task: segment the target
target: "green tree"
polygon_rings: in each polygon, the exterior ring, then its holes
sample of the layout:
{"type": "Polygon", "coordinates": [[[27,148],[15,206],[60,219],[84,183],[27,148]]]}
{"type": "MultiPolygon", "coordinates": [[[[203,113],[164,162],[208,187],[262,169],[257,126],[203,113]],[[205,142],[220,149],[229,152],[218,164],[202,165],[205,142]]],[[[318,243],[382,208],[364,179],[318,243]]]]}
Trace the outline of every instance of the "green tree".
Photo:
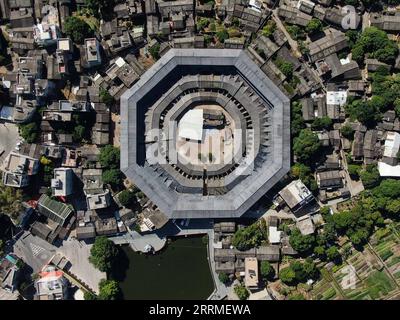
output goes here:
{"type": "Polygon", "coordinates": [[[365,55],[368,54],[370,58],[375,58],[383,62],[391,64],[396,59],[398,52],[398,48],[395,42],[391,41],[388,37],[385,31],[379,29],[375,27],[370,27],[365,29],[361,35],[357,40],[352,50],[352,58],[359,63],[363,63],[365,55]]]}
{"type": "Polygon", "coordinates": [[[304,28],[300,28],[299,26],[295,25],[286,25],[285,27],[292,38],[297,41],[300,40],[305,40],[306,38],[306,36],[304,28]]]}
{"type": "Polygon", "coordinates": [[[3,182],[0,179],[0,215],[4,214],[10,217],[14,221],[18,219],[20,214],[24,208],[22,204],[23,199],[23,195],[21,190],[8,186],[4,186],[3,182]]]}
{"type": "Polygon", "coordinates": [[[31,123],[24,124],[20,124],[19,127],[20,134],[23,139],[28,143],[33,143],[37,141],[39,134],[39,128],[37,123],[35,122],[29,122],[31,123]]]}
{"type": "Polygon", "coordinates": [[[357,120],[369,127],[374,127],[377,121],[379,121],[381,117],[381,114],[378,108],[370,101],[359,100],[355,100],[345,106],[346,113],[348,114],[351,120],[357,120]]]}
{"type": "Polygon", "coordinates": [[[70,16],[68,17],[67,17],[64,23],[64,30],[67,36],[69,36],[72,40],[74,42],[79,44],[83,44],[85,38],[93,37],[93,33],[88,24],[83,20],[82,19],[75,16],[70,16]]]}
{"type": "Polygon", "coordinates": [[[394,102],[394,106],[397,117],[400,117],[400,98],[396,98],[396,100],[394,102]]]}
{"type": "Polygon", "coordinates": [[[359,179],[359,177],[361,170],[361,166],[354,164],[349,164],[348,166],[348,170],[349,174],[352,178],[353,179],[359,179]]]}
{"type": "Polygon", "coordinates": [[[225,29],[223,29],[219,31],[216,34],[216,36],[219,42],[223,43],[229,38],[229,34],[227,30],[225,29]]]}
{"type": "Polygon", "coordinates": [[[296,277],[295,271],[290,267],[288,267],[281,269],[279,272],[279,279],[286,284],[291,285],[295,281],[296,277]]]}
{"type": "Polygon", "coordinates": [[[395,200],[388,201],[387,206],[386,204],[386,209],[390,214],[397,215],[400,213],[400,201],[399,199],[395,199],[395,200]]]}
{"type": "Polygon", "coordinates": [[[293,148],[294,152],[297,157],[298,161],[305,163],[309,162],[320,150],[321,146],[318,136],[309,129],[304,129],[300,132],[299,136],[294,139],[294,144],[293,148]]]}
{"type": "Polygon", "coordinates": [[[234,291],[240,300],[246,300],[249,296],[250,295],[247,289],[244,285],[237,285],[234,287],[234,291]]]}
{"type": "Polygon", "coordinates": [[[111,145],[108,145],[100,149],[99,159],[98,159],[100,163],[103,168],[111,169],[115,169],[119,168],[120,164],[120,152],[119,148],[117,148],[111,145]]]}
{"type": "Polygon", "coordinates": [[[136,203],[137,199],[134,193],[129,190],[124,190],[118,194],[118,199],[121,204],[125,207],[128,207],[135,203],[136,203]]]}
{"type": "Polygon", "coordinates": [[[326,251],[326,255],[328,260],[331,261],[338,261],[338,258],[339,260],[341,256],[337,247],[335,246],[330,246],[326,251]]]}
{"type": "Polygon", "coordinates": [[[361,246],[366,242],[373,231],[375,226],[383,225],[383,219],[381,214],[378,210],[373,198],[369,197],[365,197],[360,199],[352,209],[338,212],[331,216],[332,222],[336,231],[340,234],[348,236],[352,243],[357,246],[361,246]]]}
{"type": "Polygon", "coordinates": [[[84,300],[97,300],[97,296],[94,294],[90,292],[86,291],[84,293],[84,300]]]}
{"type": "Polygon", "coordinates": [[[260,245],[262,241],[266,238],[261,225],[259,222],[257,222],[247,227],[238,229],[235,233],[233,238],[232,243],[237,249],[243,251],[260,245]]]}
{"type": "Polygon", "coordinates": [[[3,240],[0,239],[0,258],[4,253],[4,244],[3,240]]]}
{"type": "Polygon", "coordinates": [[[105,104],[109,107],[113,106],[115,104],[115,100],[113,96],[110,94],[108,90],[101,88],[99,93],[100,99],[101,102],[105,104]]]}
{"type": "Polygon", "coordinates": [[[200,17],[197,23],[197,27],[198,31],[203,30],[210,24],[210,20],[209,19],[204,17],[200,17]]]}
{"type": "Polygon", "coordinates": [[[262,31],[262,35],[268,37],[272,36],[276,29],[276,25],[275,21],[271,19],[267,23],[263,28],[262,31]]]}
{"type": "Polygon", "coordinates": [[[306,252],[310,250],[314,247],[315,243],[315,236],[313,235],[302,235],[299,229],[296,228],[292,230],[290,234],[289,241],[292,247],[297,251],[301,253],[306,252]]]}
{"type": "Polygon", "coordinates": [[[325,116],[321,118],[316,118],[311,125],[312,130],[318,131],[324,129],[328,130],[331,128],[332,124],[332,119],[327,116],[325,116]]]}
{"type": "Polygon", "coordinates": [[[74,126],[73,139],[73,140],[78,143],[83,141],[82,140],[84,139],[86,132],[86,128],[84,126],[80,125],[79,125],[75,127],[74,126]]]}
{"type": "Polygon", "coordinates": [[[266,280],[272,280],[275,275],[275,271],[274,269],[268,261],[261,261],[260,268],[260,273],[263,279],[266,280]]]}
{"type": "Polygon", "coordinates": [[[356,30],[348,30],[347,32],[346,30],[346,35],[350,49],[352,49],[355,45],[360,36],[360,32],[356,30]]]}
{"type": "Polygon", "coordinates": [[[291,294],[288,298],[288,300],[306,300],[303,294],[299,293],[294,293],[296,294],[291,294]]]}
{"type": "Polygon", "coordinates": [[[112,17],[114,10],[113,10],[116,3],[116,1],[114,0],[85,0],[85,3],[87,7],[91,10],[96,17],[99,17],[99,13],[102,18],[110,19],[112,17]]]}
{"type": "Polygon", "coordinates": [[[225,284],[229,282],[229,278],[228,274],[224,273],[219,273],[218,276],[220,282],[225,284]]]}
{"type": "Polygon", "coordinates": [[[321,32],[323,30],[323,26],[322,22],[318,19],[316,18],[312,18],[308,23],[306,27],[306,32],[309,34],[313,34],[321,32]]]}
{"type": "Polygon", "coordinates": [[[350,140],[353,140],[354,138],[354,131],[352,127],[348,124],[345,125],[341,127],[343,128],[340,129],[342,136],[350,140]]]}
{"type": "Polygon", "coordinates": [[[294,101],[291,105],[291,133],[292,137],[296,137],[300,134],[301,130],[305,128],[306,126],[303,118],[302,111],[302,106],[300,102],[298,101],[294,101]]]}
{"type": "Polygon", "coordinates": [[[155,44],[149,48],[149,52],[151,56],[152,56],[154,60],[158,60],[160,57],[159,53],[160,49],[160,45],[161,44],[157,43],[155,44]]]}
{"type": "Polygon", "coordinates": [[[102,175],[102,179],[105,184],[109,184],[114,187],[119,187],[122,183],[122,174],[120,170],[118,169],[108,169],[110,170],[105,170],[102,175]]]}
{"type": "Polygon", "coordinates": [[[317,191],[318,187],[314,177],[309,166],[306,165],[301,163],[297,163],[292,166],[291,170],[291,174],[293,178],[299,179],[313,192],[317,191]]]}
{"type": "Polygon", "coordinates": [[[378,166],[370,164],[372,165],[367,165],[365,169],[360,171],[360,176],[362,181],[365,188],[370,189],[378,185],[380,181],[380,175],[377,167],[378,166]]]}
{"type": "Polygon", "coordinates": [[[117,282],[114,280],[110,280],[102,279],[99,284],[99,292],[98,299],[101,300],[117,300],[120,294],[120,289],[117,282]]]}
{"type": "Polygon", "coordinates": [[[314,254],[316,254],[321,260],[325,260],[326,259],[326,255],[325,248],[324,246],[316,246],[314,249],[314,254]]]}
{"type": "Polygon", "coordinates": [[[292,63],[281,59],[276,59],[276,61],[275,62],[280,71],[289,79],[290,79],[293,77],[294,67],[292,63]]]}
{"type": "Polygon", "coordinates": [[[315,280],[319,277],[319,271],[316,265],[310,257],[306,258],[302,265],[303,270],[306,276],[306,280],[312,279],[315,280]]]}
{"type": "Polygon", "coordinates": [[[118,254],[118,250],[115,244],[105,236],[99,236],[98,238],[97,236],[93,245],[90,250],[89,261],[98,269],[102,272],[110,272],[115,262],[115,260],[118,254]]]}

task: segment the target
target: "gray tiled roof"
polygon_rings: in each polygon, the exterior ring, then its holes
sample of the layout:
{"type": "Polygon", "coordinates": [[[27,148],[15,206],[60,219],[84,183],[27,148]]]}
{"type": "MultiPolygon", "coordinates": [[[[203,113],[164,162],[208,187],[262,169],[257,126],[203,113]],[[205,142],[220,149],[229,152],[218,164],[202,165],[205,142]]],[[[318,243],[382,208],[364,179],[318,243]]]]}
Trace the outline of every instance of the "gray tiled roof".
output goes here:
{"type": "MultiPolygon", "coordinates": [[[[144,74],[138,82],[121,96],[121,170],[170,218],[196,218],[239,217],[244,213],[286,174],[290,168],[290,101],[266,76],[250,58],[245,51],[232,49],[217,50],[213,49],[171,49],[144,74]],[[143,151],[146,131],[149,124],[150,108],[156,115],[157,111],[153,107],[159,99],[166,99],[165,105],[168,105],[169,94],[181,77],[199,75],[197,68],[202,68],[200,73],[212,76],[224,73],[220,78],[238,75],[245,85],[238,85],[237,93],[246,102],[241,102],[250,114],[260,112],[256,108],[264,108],[265,117],[258,113],[258,119],[253,115],[253,122],[257,122],[258,128],[253,138],[259,142],[257,146],[261,148],[264,141],[268,141],[267,153],[257,155],[254,168],[245,175],[240,176],[233,187],[222,194],[203,196],[199,188],[192,190],[177,183],[170,168],[168,173],[163,165],[151,165],[147,162],[143,151]],[[268,132],[262,128],[263,120],[268,124],[268,132]],[[260,99],[259,103],[255,98],[260,99]]],[[[225,184],[236,179],[227,177],[225,184]]]]}

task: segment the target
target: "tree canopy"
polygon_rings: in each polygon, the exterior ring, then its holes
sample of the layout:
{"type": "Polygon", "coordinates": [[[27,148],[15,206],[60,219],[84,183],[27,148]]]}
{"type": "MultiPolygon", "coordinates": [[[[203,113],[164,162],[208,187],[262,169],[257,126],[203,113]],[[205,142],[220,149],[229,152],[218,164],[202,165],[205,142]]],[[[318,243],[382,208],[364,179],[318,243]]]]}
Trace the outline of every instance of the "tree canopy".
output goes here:
{"type": "Polygon", "coordinates": [[[259,221],[261,222],[257,222],[247,227],[241,228],[236,231],[233,238],[232,243],[238,250],[247,250],[251,248],[259,246],[264,239],[266,239],[266,234],[264,220],[259,221]]]}
{"type": "Polygon", "coordinates": [[[2,185],[4,184],[0,180],[0,215],[4,214],[8,216],[14,220],[18,219],[19,215],[23,211],[22,198],[23,194],[22,194],[21,190],[11,187],[2,185]]]}
{"type": "Polygon", "coordinates": [[[149,52],[151,56],[152,56],[154,60],[158,60],[160,57],[159,53],[160,49],[160,45],[161,44],[157,43],[155,44],[149,48],[149,52]]]}
{"type": "Polygon", "coordinates": [[[116,258],[118,254],[118,249],[114,243],[105,236],[100,236],[95,238],[96,239],[92,247],[91,246],[89,261],[98,269],[103,272],[110,272],[112,268],[116,258]]]}
{"type": "Polygon", "coordinates": [[[278,58],[278,59],[275,60],[275,62],[280,71],[288,78],[290,79],[293,77],[294,67],[292,63],[278,58]]]}
{"type": "Polygon", "coordinates": [[[346,125],[342,126],[340,130],[343,137],[348,138],[346,139],[353,140],[354,138],[354,131],[352,127],[348,124],[344,124],[346,125]]]}
{"type": "Polygon", "coordinates": [[[350,102],[351,103],[346,104],[345,109],[347,114],[352,121],[357,120],[363,124],[369,127],[374,127],[377,121],[381,120],[381,113],[377,106],[376,106],[372,100],[367,101],[359,99],[355,100],[350,102]]]}
{"type": "Polygon", "coordinates": [[[39,133],[39,127],[37,123],[35,122],[29,122],[31,123],[24,124],[20,124],[19,127],[21,137],[28,143],[34,143],[38,139],[39,133]]]}
{"type": "Polygon", "coordinates": [[[323,30],[323,26],[322,21],[316,18],[312,18],[308,23],[306,27],[306,31],[308,34],[312,34],[320,32],[323,30]]]}
{"type": "Polygon", "coordinates": [[[229,277],[228,274],[224,273],[219,273],[218,276],[220,282],[225,284],[229,281],[229,277]]]}
{"type": "Polygon", "coordinates": [[[279,272],[279,279],[283,282],[290,285],[291,284],[293,283],[296,277],[295,273],[293,269],[289,267],[285,267],[287,268],[282,268],[279,272]]]}
{"type": "Polygon", "coordinates": [[[317,135],[309,129],[304,129],[300,131],[299,136],[294,139],[294,143],[293,150],[298,160],[303,163],[307,163],[320,151],[321,145],[317,135]]]}
{"type": "Polygon", "coordinates": [[[111,145],[104,146],[106,147],[101,148],[99,156],[99,161],[102,166],[103,167],[109,169],[115,169],[119,168],[120,162],[120,152],[119,148],[117,148],[111,145]]]}
{"type": "Polygon", "coordinates": [[[289,241],[294,250],[298,251],[299,253],[303,253],[311,250],[315,244],[315,236],[311,234],[312,235],[302,235],[299,229],[295,228],[292,231],[291,229],[289,241]]]}
{"type": "Polygon", "coordinates": [[[388,37],[385,31],[379,29],[375,27],[370,27],[365,29],[361,35],[357,40],[352,50],[352,58],[359,63],[363,63],[366,53],[370,58],[375,58],[385,63],[392,63],[396,59],[398,52],[398,48],[395,42],[391,41],[388,37]]]}
{"type": "Polygon", "coordinates": [[[110,170],[105,170],[102,175],[102,179],[105,184],[109,184],[113,187],[118,188],[122,183],[122,172],[118,169],[108,169],[110,170]]]}
{"type": "Polygon", "coordinates": [[[219,42],[223,43],[229,38],[229,34],[227,30],[225,29],[223,29],[219,31],[216,34],[216,36],[219,42]]]}
{"type": "Polygon", "coordinates": [[[94,35],[89,25],[82,19],[75,16],[70,16],[66,18],[64,25],[64,31],[72,40],[74,42],[78,44],[83,44],[85,38],[88,38],[94,35]]]}
{"type": "Polygon", "coordinates": [[[90,9],[95,16],[99,17],[99,15],[107,20],[111,17],[112,17],[114,11],[113,10],[116,3],[116,1],[114,0],[85,0],[85,2],[86,6],[90,9]]]}
{"type": "Polygon", "coordinates": [[[262,30],[262,35],[267,36],[265,37],[270,37],[275,32],[276,28],[276,24],[274,20],[270,19],[265,25],[262,30]]]}
{"type": "Polygon", "coordinates": [[[98,299],[101,300],[117,300],[120,294],[120,289],[117,282],[114,280],[110,280],[102,279],[99,284],[99,292],[98,299]]]}
{"type": "Polygon", "coordinates": [[[99,93],[100,95],[100,101],[105,104],[109,107],[113,105],[115,102],[115,101],[114,97],[110,94],[108,90],[101,88],[99,93]]]}
{"type": "Polygon", "coordinates": [[[264,280],[272,280],[275,275],[275,271],[271,264],[267,261],[261,261],[260,266],[260,273],[261,275],[264,280]]]}
{"type": "Polygon", "coordinates": [[[300,102],[298,101],[294,101],[291,105],[291,133],[292,137],[296,137],[300,134],[301,130],[305,128],[306,127],[302,113],[302,106],[300,102]]]}
{"type": "Polygon", "coordinates": [[[303,263],[299,260],[295,260],[291,262],[289,267],[281,269],[279,273],[279,277],[281,281],[289,285],[293,285],[299,283],[303,283],[310,279],[318,279],[319,275],[319,271],[314,263],[311,258],[307,258],[303,263]]]}
{"type": "Polygon", "coordinates": [[[377,166],[373,164],[371,164],[366,166],[366,168],[360,171],[360,177],[362,181],[365,188],[370,189],[378,185],[380,181],[380,175],[377,166]]]}
{"type": "Polygon", "coordinates": [[[366,243],[373,231],[375,226],[383,223],[383,219],[381,214],[378,210],[372,198],[363,198],[357,202],[357,203],[352,209],[339,212],[332,215],[332,220],[334,228],[339,234],[348,236],[352,243],[357,246],[360,246],[366,243]]]}
{"type": "Polygon", "coordinates": [[[331,128],[332,124],[332,119],[327,116],[323,116],[325,117],[317,118],[315,119],[311,125],[312,130],[318,131],[324,129],[328,130],[329,129],[331,128]]]}
{"type": "Polygon", "coordinates": [[[118,195],[118,199],[122,206],[123,205],[124,207],[128,207],[133,204],[137,201],[137,199],[135,195],[136,194],[129,190],[122,190],[118,195]]]}
{"type": "Polygon", "coordinates": [[[240,300],[246,300],[249,296],[250,295],[247,289],[244,285],[237,285],[234,287],[234,291],[237,295],[240,300]]]}
{"type": "Polygon", "coordinates": [[[310,167],[302,163],[297,163],[292,166],[291,170],[291,174],[294,178],[299,179],[305,184],[310,191],[315,192],[318,190],[318,186],[310,167]]]}

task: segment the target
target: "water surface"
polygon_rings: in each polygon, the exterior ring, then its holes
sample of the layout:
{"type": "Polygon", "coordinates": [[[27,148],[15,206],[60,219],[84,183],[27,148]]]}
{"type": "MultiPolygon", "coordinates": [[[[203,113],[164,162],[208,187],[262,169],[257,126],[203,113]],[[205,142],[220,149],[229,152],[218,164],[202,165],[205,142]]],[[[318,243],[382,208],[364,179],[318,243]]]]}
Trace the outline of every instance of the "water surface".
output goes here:
{"type": "Polygon", "coordinates": [[[136,253],[128,246],[123,246],[122,249],[126,256],[127,260],[127,268],[125,272],[125,278],[121,280],[120,285],[125,300],[144,299],[174,299],[178,300],[187,299],[207,299],[214,289],[213,281],[211,275],[207,258],[207,245],[204,244],[201,237],[192,237],[190,238],[179,238],[168,244],[166,248],[161,252],[154,255],[147,255],[136,253]]]}

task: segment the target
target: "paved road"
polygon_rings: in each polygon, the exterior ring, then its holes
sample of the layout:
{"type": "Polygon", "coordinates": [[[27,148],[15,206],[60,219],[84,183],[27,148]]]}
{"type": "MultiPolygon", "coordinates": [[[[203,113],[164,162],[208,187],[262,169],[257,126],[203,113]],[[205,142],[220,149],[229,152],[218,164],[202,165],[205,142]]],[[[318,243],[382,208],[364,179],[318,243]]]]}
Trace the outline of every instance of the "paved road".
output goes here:
{"type": "Polygon", "coordinates": [[[212,275],[214,283],[215,290],[213,292],[208,298],[207,300],[221,300],[225,298],[228,294],[228,288],[220,281],[217,273],[215,269],[214,254],[214,232],[212,228],[208,233],[209,242],[208,245],[208,260],[212,275]]]}
{"type": "Polygon", "coordinates": [[[361,179],[357,181],[351,179],[350,174],[349,176],[348,168],[347,159],[345,154],[343,150],[341,150],[341,155],[345,174],[346,184],[349,189],[351,196],[353,197],[364,191],[364,187],[362,183],[361,179]]]}
{"type": "Polygon", "coordinates": [[[18,291],[14,291],[13,293],[9,292],[2,288],[0,288],[0,301],[13,300],[17,300],[19,296],[18,291]]]}
{"type": "Polygon", "coordinates": [[[87,284],[90,288],[96,292],[98,292],[98,284],[100,280],[106,278],[106,273],[101,272],[97,269],[90,263],[88,259],[90,255],[90,249],[92,245],[86,243],[70,237],[65,241],[63,241],[63,244],[56,250],[67,258],[71,263],[71,267],[69,271],[82,281],[87,284]]]}
{"type": "Polygon", "coordinates": [[[0,153],[3,149],[5,152],[0,157],[0,168],[2,167],[4,159],[8,156],[9,153],[15,149],[17,141],[19,137],[17,125],[0,121],[0,153]]]}

